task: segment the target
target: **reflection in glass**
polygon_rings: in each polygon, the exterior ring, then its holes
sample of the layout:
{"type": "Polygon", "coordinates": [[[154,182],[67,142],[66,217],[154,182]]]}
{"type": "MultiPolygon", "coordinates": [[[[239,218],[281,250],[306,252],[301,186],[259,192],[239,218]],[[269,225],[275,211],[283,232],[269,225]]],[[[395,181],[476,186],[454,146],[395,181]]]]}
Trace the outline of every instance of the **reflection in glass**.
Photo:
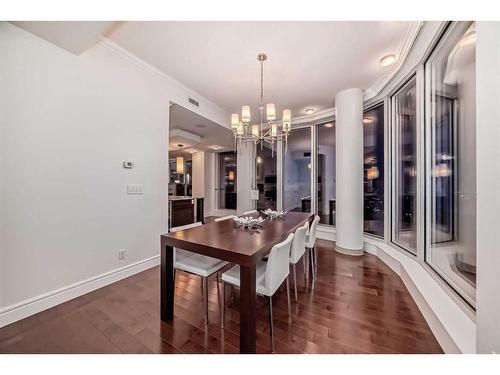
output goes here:
{"type": "Polygon", "coordinates": [[[232,152],[224,152],[219,154],[219,209],[236,209],[237,199],[236,193],[237,179],[237,154],[231,151],[232,152]]]}
{"type": "Polygon", "coordinates": [[[311,130],[308,126],[307,128],[295,129],[291,132],[288,138],[288,144],[286,153],[283,156],[284,161],[283,166],[283,210],[311,212],[311,130]]]}
{"type": "Polygon", "coordinates": [[[471,303],[475,300],[476,266],[476,196],[475,99],[475,31],[473,25],[472,28],[452,31],[435,51],[426,64],[426,93],[429,110],[429,122],[431,143],[428,152],[430,159],[427,182],[429,213],[427,217],[427,225],[430,231],[426,247],[426,261],[471,303]]]}
{"type": "Polygon", "coordinates": [[[416,133],[416,84],[415,79],[413,79],[393,96],[395,144],[394,167],[395,186],[394,184],[394,219],[393,228],[394,234],[393,241],[411,252],[415,254],[417,242],[416,221],[416,133]]]}
{"type": "Polygon", "coordinates": [[[376,235],[382,237],[384,236],[384,107],[383,104],[365,112],[363,120],[364,148],[364,232],[376,235]]]}
{"type": "Polygon", "coordinates": [[[317,156],[317,185],[318,189],[317,198],[317,209],[321,224],[331,225],[335,225],[335,149],[335,129],[334,122],[331,122],[317,126],[317,156]]]}
{"type": "Polygon", "coordinates": [[[270,148],[266,145],[257,144],[256,149],[256,185],[259,192],[259,198],[257,201],[257,210],[263,210],[268,209],[276,210],[277,206],[277,157],[276,152],[272,152],[270,148]]]}

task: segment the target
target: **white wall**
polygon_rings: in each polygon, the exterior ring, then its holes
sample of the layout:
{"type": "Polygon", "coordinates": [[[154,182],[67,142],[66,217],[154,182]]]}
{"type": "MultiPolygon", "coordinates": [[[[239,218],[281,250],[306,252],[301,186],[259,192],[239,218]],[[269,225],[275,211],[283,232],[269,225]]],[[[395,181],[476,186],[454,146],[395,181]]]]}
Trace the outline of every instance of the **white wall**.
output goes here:
{"type": "MultiPolygon", "coordinates": [[[[159,235],[166,231],[167,207],[167,173],[169,102],[184,103],[192,93],[115,45],[101,42],[77,57],[72,54],[38,38],[8,23],[0,23],[0,71],[1,125],[0,174],[1,269],[0,318],[10,311],[10,306],[66,286],[159,254],[159,235]],[[144,195],[125,195],[128,183],[144,184],[144,195]],[[123,160],[135,161],[135,169],[122,169],[123,160]],[[127,249],[127,260],[118,261],[118,249],[127,249]]],[[[230,116],[196,94],[201,106],[193,111],[222,125],[230,116]]]]}
{"type": "Polygon", "coordinates": [[[477,290],[476,294],[477,310],[476,314],[477,332],[477,353],[500,353],[500,295],[498,278],[500,267],[500,254],[499,250],[500,236],[498,214],[500,210],[500,197],[498,193],[500,189],[500,127],[498,123],[498,107],[500,95],[500,72],[498,68],[500,64],[500,22],[477,22],[477,40],[476,51],[477,131],[476,135],[477,147],[477,280],[477,290]]]}

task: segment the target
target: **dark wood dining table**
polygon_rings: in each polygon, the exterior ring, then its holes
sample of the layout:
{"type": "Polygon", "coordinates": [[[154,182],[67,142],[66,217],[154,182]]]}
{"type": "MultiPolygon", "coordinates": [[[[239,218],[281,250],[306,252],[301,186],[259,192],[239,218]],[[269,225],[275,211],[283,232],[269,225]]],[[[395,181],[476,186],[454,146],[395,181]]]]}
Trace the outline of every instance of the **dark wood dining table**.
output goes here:
{"type": "MultiPolygon", "coordinates": [[[[256,347],[256,264],[268,254],[274,245],[284,240],[290,234],[307,221],[311,222],[313,217],[312,213],[288,212],[281,218],[274,220],[266,220],[260,228],[251,230],[241,228],[231,219],[206,224],[198,227],[161,235],[161,263],[160,294],[161,318],[162,322],[171,322],[174,318],[174,298],[175,284],[173,264],[174,247],[223,260],[240,265],[241,284],[240,289],[240,353],[255,353],[256,347]]],[[[258,217],[259,213],[245,216],[253,216],[258,217]]]]}

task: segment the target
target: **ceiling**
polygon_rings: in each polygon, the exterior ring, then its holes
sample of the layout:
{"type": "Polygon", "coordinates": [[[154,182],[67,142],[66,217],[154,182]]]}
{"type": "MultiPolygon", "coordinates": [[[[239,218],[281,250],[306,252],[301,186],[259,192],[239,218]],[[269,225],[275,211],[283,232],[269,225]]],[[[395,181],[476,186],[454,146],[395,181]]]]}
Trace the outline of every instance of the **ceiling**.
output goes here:
{"type": "Polygon", "coordinates": [[[160,22],[120,22],[106,33],[107,37],[223,108],[230,112],[239,112],[242,104],[253,106],[252,119],[258,119],[259,85],[259,66],[255,56],[263,51],[269,56],[264,66],[264,102],[276,102],[278,111],[291,107],[294,117],[303,116],[306,108],[311,107],[318,111],[333,107],[335,94],[344,89],[355,87],[366,89],[389,71],[392,67],[381,67],[379,63],[381,57],[391,53],[397,53],[412,22],[387,21],[289,22],[195,22],[164,21],[160,22]]]}
{"type": "Polygon", "coordinates": [[[75,54],[79,54],[97,38],[111,28],[116,23],[112,21],[81,21],[77,22],[71,21],[17,21],[12,23],[15,25],[75,54]]]}
{"type": "Polygon", "coordinates": [[[184,141],[177,138],[171,137],[169,145],[169,156],[172,157],[178,156],[178,143],[181,142],[187,146],[182,154],[185,155],[190,150],[206,151],[206,150],[219,152],[232,150],[234,146],[234,142],[232,132],[228,129],[221,126],[177,104],[173,104],[170,108],[170,113],[169,128],[171,133],[175,129],[180,129],[190,133],[202,137],[198,144],[189,140],[184,141]],[[218,146],[220,150],[214,150],[212,146],[218,146]]]}

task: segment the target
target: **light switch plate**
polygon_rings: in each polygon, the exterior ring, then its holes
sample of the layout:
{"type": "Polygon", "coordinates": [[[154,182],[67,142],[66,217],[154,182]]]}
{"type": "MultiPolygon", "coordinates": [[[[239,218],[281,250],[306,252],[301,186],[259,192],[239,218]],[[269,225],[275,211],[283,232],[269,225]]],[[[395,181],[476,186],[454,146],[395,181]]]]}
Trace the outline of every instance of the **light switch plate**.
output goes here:
{"type": "Polygon", "coordinates": [[[251,199],[254,200],[258,200],[259,198],[259,191],[258,189],[255,189],[251,190],[251,199]]]}
{"type": "Polygon", "coordinates": [[[127,194],[131,195],[144,194],[143,185],[141,184],[128,184],[127,187],[127,194]]]}

